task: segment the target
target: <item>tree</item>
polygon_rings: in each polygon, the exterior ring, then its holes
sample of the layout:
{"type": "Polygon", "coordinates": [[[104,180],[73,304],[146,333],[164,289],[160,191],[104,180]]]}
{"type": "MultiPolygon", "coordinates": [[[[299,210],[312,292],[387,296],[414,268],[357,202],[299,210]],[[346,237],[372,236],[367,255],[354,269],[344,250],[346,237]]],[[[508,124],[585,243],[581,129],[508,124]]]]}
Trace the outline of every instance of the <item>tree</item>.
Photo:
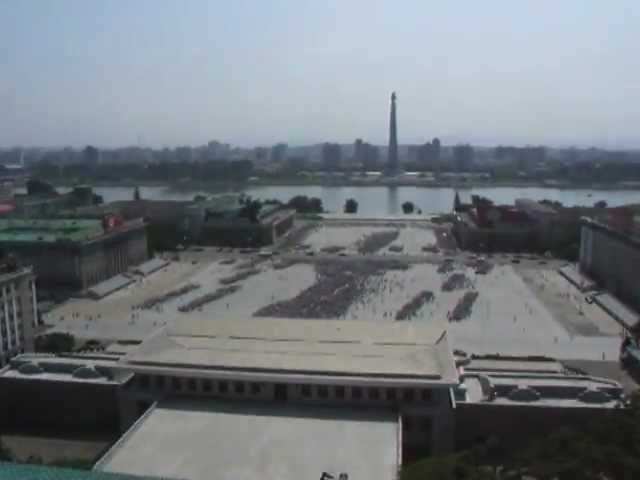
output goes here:
{"type": "Polygon", "coordinates": [[[66,333],[55,332],[49,334],[43,335],[36,338],[35,343],[35,351],[41,353],[60,353],[69,352],[73,350],[75,343],[75,339],[73,335],[66,333]]]}
{"type": "Polygon", "coordinates": [[[316,197],[309,197],[301,195],[291,198],[287,203],[287,207],[295,209],[299,213],[305,214],[310,213],[322,213],[323,209],[322,200],[316,197]]]}
{"type": "Polygon", "coordinates": [[[141,199],[140,190],[138,186],[137,185],[134,189],[133,198],[134,201],[137,201],[141,199]]]}
{"type": "Polygon", "coordinates": [[[355,199],[351,198],[350,198],[346,200],[344,207],[344,212],[349,214],[353,214],[357,213],[358,209],[358,203],[355,199]]]}
{"type": "Polygon", "coordinates": [[[259,214],[262,208],[262,203],[258,200],[253,200],[249,199],[249,200],[242,208],[239,213],[240,217],[248,218],[252,223],[258,223],[259,219],[259,214]]]}
{"type": "Polygon", "coordinates": [[[59,194],[52,185],[45,181],[37,179],[31,179],[26,182],[27,195],[35,195],[54,196],[58,196],[59,194]]]}
{"type": "Polygon", "coordinates": [[[409,201],[407,201],[403,203],[401,207],[404,214],[412,214],[414,211],[415,207],[413,203],[409,201]]]}
{"type": "Polygon", "coordinates": [[[85,164],[91,165],[95,166],[98,162],[99,158],[99,151],[95,146],[87,145],[83,151],[83,160],[85,164]]]}
{"type": "Polygon", "coordinates": [[[595,202],[594,207],[595,208],[600,208],[602,209],[607,208],[608,205],[606,201],[602,200],[600,201],[595,202]]]}

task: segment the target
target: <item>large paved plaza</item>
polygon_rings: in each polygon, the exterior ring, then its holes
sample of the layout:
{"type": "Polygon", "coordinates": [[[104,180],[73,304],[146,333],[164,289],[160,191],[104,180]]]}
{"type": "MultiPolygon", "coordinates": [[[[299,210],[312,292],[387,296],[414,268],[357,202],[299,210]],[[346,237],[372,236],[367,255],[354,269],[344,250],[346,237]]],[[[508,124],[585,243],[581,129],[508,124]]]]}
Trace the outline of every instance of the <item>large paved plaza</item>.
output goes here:
{"type": "Polygon", "coordinates": [[[497,255],[490,258],[479,258],[464,252],[448,250],[433,226],[426,222],[352,225],[330,222],[312,227],[293,245],[280,249],[272,256],[209,248],[184,251],[165,268],[101,300],[73,299],[53,310],[46,319],[52,330],[72,333],[80,339],[117,340],[141,340],[166,324],[204,318],[209,320],[257,317],[293,317],[307,322],[316,317],[387,322],[401,321],[438,323],[447,326],[455,348],[471,353],[518,355],[547,355],[563,359],[613,361],[617,359],[621,327],[595,304],[589,304],[582,293],[557,272],[562,261],[538,257],[497,255]],[[468,300],[467,312],[458,318],[460,312],[468,300]]]}

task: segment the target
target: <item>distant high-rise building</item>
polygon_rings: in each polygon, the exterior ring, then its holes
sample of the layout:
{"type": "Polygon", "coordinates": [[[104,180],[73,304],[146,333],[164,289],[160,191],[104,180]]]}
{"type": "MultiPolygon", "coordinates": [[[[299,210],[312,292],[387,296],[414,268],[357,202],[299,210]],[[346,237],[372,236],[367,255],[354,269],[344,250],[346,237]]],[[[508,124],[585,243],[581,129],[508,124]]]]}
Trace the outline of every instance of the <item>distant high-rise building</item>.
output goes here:
{"type": "Polygon", "coordinates": [[[322,149],[322,157],[324,169],[328,171],[335,171],[339,170],[341,161],[341,148],[339,144],[335,143],[324,143],[322,149]]]}
{"type": "Polygon", "coordinates": [[[265,164],[268,162],[269,152],[267,148],[265,147],[255,147],[253,150],[252,159],[256,164],[261,165],[265,164]]]}
{"type": "Polygon", "coordinates": [[[389,136],[388,159],[387,166],[389,175],[395,175],[398,171],[398,150],[397,133],[396,110],[396,93],[392,91],[391,98],[391,106],[390,117],[389,136]]]}
{"type": "Polygon", "coordinates": [[[378,170],[379,166],[379,151],[378,147],[365,142],[363,145],[363,166],[366,171],[374,171],[378,170]]]}
{"type": "Polygon", "coordinates": [[[474,160],[474,151],[473,147],[467,144],[456,145],[453,149],[453,156],[454,168],[459,172],[467,172],[471,170],[473,166],[474,160]]]}
{"type": "Polygon", "coordinates": [[[359,138],[355,140],[354,145],[353,161],[357,163],[363,163],[363,143],[364,145],[363,139],[359,138]]]}
{"type": "Polygon", "coordinates": [[[282,163],[285,159],[288,146],[286,143],[278,143],[271,148],[271,163],[282,163]]]}

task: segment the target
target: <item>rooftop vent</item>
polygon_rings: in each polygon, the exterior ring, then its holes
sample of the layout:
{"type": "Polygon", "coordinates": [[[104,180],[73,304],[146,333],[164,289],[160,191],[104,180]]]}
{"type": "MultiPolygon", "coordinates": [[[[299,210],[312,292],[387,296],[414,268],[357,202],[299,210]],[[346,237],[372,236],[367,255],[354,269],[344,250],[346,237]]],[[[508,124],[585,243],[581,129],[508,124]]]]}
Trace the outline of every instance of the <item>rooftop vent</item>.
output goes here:
{"type": "Polygon", "coordinates": [[[103,376],[92,366],[82,366],[73,371],[72,375],[74,378],[85,379],[95,379],[103,376]]]}
{"type": "Polygon", "coordinates": [[[44,373],[44,370],[37,364],[32,362],[28,362],[23,364],[18,368],[18,372],[21,374],[26,375],[34,375],[44,373]]]}
{"type": "Polygon", "coordinates": [[[611,396],[605,392],[600,390],[591,389],[587,389],[578,396],[578,400],[585,403],[600,404],[606,403],[612,400],[611,396]]]}
{"type": "Polygon", "coordinates": [[[533,389],[529,387],[517,387],[510,391],[507,396],[511,400],[515,401],[528,402],[534,402],[540,400],[540,393],[533,389]]]}

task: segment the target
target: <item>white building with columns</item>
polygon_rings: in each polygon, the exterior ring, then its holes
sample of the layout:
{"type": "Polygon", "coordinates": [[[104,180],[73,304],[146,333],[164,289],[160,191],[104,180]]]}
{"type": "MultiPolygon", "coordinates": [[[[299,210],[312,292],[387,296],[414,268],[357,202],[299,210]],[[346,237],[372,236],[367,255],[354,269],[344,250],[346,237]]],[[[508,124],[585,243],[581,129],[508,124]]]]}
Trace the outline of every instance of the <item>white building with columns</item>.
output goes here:
{"type": "Polygon", "coordinates": [[[34,343],[34,333],[38,322],[35,278],[31,266],[10,271],[6,269],[0,271],[0,366],[6,364],[13,356],[24,352],[33,351],[34,343]]]}

